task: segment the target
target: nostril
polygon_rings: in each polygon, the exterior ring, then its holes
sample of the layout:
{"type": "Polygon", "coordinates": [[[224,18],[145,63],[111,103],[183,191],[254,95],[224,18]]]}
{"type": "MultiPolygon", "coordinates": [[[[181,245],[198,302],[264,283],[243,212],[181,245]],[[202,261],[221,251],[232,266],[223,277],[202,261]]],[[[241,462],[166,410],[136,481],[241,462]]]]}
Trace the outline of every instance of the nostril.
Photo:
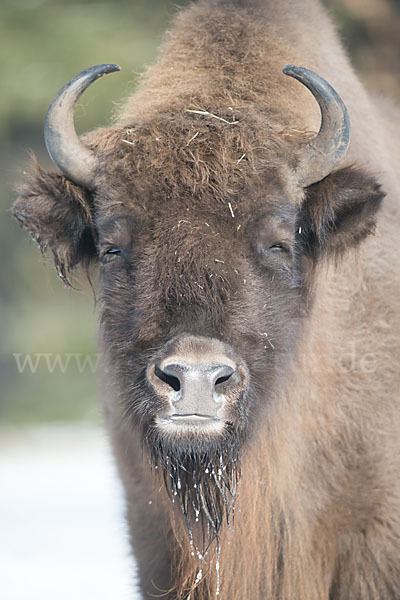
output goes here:
{"type": "Polygon", "coordinates": [[[222,366],[224,367],[220,367],[215,375],[215,382],[214,384],[217,390],[226,382],[231,378],[234,373],[234,369],[228,366],[222,366]]]}
{"type": "Polygon", "coordinates": [[[155,368],[154,372],[157,377],[162,381],[168,385],[175,391],[180,391],[181,387],[181,385],[180,380],[176,377],[167,373],[166,372],[162,370],[156,365],[155,368]]]}
{"type": "Polygon", "coordinates": [[[218,378],[215,382],[215,386],[217,387],[217,386],[222,384],[226,382],[229,378],[230,379],[233,373],[233,372],[229,374],[218,378]]]}

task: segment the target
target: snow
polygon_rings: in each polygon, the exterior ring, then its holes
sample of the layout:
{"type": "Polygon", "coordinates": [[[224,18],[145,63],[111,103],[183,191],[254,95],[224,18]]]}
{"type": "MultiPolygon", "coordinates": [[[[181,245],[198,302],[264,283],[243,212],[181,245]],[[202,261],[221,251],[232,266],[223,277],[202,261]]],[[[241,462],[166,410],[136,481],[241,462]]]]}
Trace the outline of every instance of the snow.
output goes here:
{"type": "Polygon", "coordinates": [[[91,597],[100,600],[140,600],[135,583],[135,564],[130,552],[127,531],[123,516],[123,496],[105,435],[100,429],[81,427],[57,427],[14,430],[0,429],[0,599],[5,600],[86,600],[91,597]]]}

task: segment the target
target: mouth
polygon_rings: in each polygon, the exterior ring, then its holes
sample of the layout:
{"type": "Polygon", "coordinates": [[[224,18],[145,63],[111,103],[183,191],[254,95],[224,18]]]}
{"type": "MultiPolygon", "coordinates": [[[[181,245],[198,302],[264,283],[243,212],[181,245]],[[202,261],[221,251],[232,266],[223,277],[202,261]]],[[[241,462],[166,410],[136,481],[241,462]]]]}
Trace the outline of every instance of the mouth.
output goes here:
{"type": "Polygon", "coordinates": [[[225,425],[225,420],[213,415],[209,415],[196,413],[176,414],[177,413],[165,416],[156,416],[155,423],[157,427],[166,432],[190,431],[194,433],[200,433],[204,432],[211,433],[217,433],[222,431],[225,425]]]}

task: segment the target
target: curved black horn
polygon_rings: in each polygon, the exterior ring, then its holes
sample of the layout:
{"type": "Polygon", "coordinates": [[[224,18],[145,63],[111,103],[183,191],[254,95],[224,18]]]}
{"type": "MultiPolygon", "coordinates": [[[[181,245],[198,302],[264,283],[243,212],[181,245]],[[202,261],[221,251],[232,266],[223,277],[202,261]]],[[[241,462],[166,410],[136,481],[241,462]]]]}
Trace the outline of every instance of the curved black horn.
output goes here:
{"type": "Polygon", "coordinates": [[[286,65],[283,70],[284,74],[296,79],[308,88],[318,103],[321,111],[321,125],[318,133],[304,149],[298,169],[302,186],[306,187],[321,180],[328,175],[345,156],[350,142],[350,122],[347,108],[335,90],[322,78],[314,72],[308,69],[291,65],[286,65]]]}
{"type": "Polygon", "coordinates": [[[79,73],[61,89],[50,105],[46,116],[44,132],[45,143],[50,157],[66,176],[73,181],[88,188],[93,186],[96,161],[94,154],[80,141],[74,127],[74,110],[77,100],[92,82],[103,75],[120,70],[120,66],[113,64],[101,64],[87,69],[79,73]]]}

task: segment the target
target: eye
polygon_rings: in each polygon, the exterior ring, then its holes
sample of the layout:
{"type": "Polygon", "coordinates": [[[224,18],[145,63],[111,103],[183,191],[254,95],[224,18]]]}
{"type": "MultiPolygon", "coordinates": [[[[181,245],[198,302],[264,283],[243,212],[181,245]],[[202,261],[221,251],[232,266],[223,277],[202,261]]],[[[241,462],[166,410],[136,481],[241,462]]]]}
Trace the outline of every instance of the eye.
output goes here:
{"type": "Polygon", "coordinates": [[[251,243],[253,249],[261,264],[267,268],[286,269],[290,268],[294,260],[296,247],[294,233],[295,221],[292,219],[290,214],[281,216],[272,214],[266,214],[259,217],[256,216],[254,220],[249,222],[247,230],[251,243]]]}
{"type": "Polygon", "coordinates": [[[101,259],[104,260],[109,260],[119,256],[122,255],[122,251],[120,248],[114,247],[110,247],[102,252],[101,255],[101,259]]]}
{"type": "Polygon", "coordinates": [[[262,243],[260,239],[257,245],[257,251],[261,259],[266,266],[275,266],[279,267],[284,265],[286,269],[293,259],[293,249],[290,239],[272,243],[266,240],[262,243]]]}
{"type": "Polygon", "coordinates": [[[268,246],[264,247],[264,253],[267,252],[273,251],[274,252],[283,252],[289,254],[290,254],[291,250],[291,248],[290,244],[285,241],[281,241],[272,244],[268,246]]]}

